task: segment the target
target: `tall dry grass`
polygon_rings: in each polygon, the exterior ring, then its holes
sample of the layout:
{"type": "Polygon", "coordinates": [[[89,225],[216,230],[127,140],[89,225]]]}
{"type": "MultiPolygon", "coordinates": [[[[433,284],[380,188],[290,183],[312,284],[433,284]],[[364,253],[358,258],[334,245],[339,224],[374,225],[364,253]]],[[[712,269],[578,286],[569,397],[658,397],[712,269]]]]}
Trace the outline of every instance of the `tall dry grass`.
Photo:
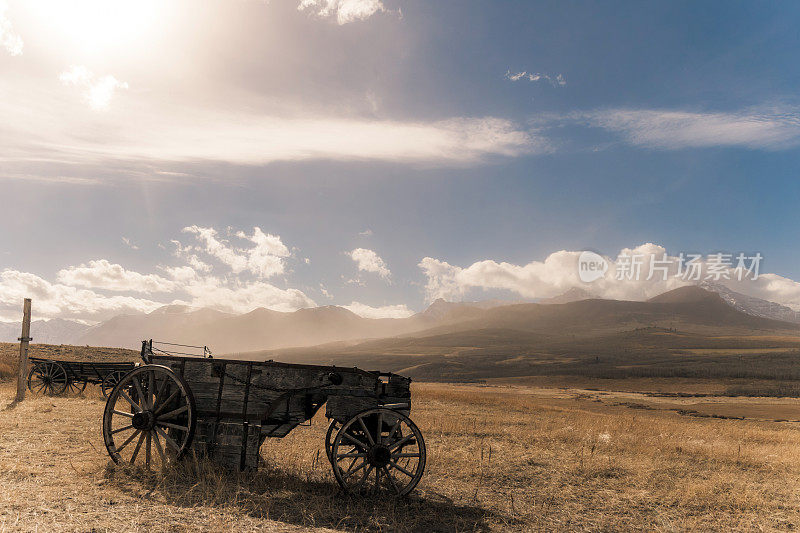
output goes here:
{"type": "MultiPolygon", "coordinates": [[[[189,462],[163,473],[151,474],[110,466],[100,436],[101,402],[90,389],[78,398],[34,398],[0,415],[0,529],[127,531],[164,530],[266,530],[309,529],[353,531],[510,531],[586,529],[597,530],[723,530],[788,529],[800,526],[798,425],[794,424],[682,417],[670,411],[636,410],[589,399],[565,398],[563,394],[528,394],[525,389],[421,384],[413,386],[413,418],[425,434],[429,456],[425,477],[411,497],[400,501],[385,497],[349,497],[339,493],[321,447],[326,423],[322,416],[280,440],[269,440],[262,449],[265,464],[258,473],[229,473],[206,463],[189,462]]],[[[10,400],[12,389],[4,386],[0,397],[10,400]]]]}

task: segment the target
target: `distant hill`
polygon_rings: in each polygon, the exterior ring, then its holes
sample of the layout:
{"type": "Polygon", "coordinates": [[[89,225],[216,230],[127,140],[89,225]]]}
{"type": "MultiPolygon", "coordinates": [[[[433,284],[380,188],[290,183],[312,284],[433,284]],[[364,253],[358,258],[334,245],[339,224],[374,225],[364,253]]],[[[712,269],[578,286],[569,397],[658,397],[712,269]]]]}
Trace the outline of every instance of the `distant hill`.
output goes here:
{"type": "MultiPolygon", "coordinates": [[[[315,347],[261,351],[236,356],[257,360],[267,359],[361,367],[401,372],[418,378],[442,380],[470,380],[498,377],[546,374],[606,373],[610,376],[628,372],[637,375],[665,375],[691,363],[692,367],[714,364],[713,372],[755,372],[758,366],[742,369],[741,350],[764,350],[768,358],[774,349],[800,349],[800,325],[752,316],[732,308],[717,294],[695,286],[675,289],[645,302],[592,299],[562,304],[518,304],[487,309],[467,319],[400,336],[353,343],[331,343],[315,347]],[[680,355],[695,350],[719,350],[734,360],[695,358],[680,355]]],[[[800,377],[796,354],[785,363],[800,377]]]]}
{"type": "MultiPolygon", "coordinates": [[[[70,344],[75,342],[90,326],[77,321],[62,319],[52,319],[50,320],[33,320],[31,323],[31,335],[34,343],[53,344],[70,344]]],[[[0,342],[16,342],[21,333],[21,322],[17,323],[4,323],[0,322],[0,342]]]]}
{"type": "Polygon", "coordinates": [[[542,304],[560,304],[589,299],[596,298],[598,297],[580,287],[574,287],[561,294],[554,297],[539,300],[537,303],[542,304]]]}

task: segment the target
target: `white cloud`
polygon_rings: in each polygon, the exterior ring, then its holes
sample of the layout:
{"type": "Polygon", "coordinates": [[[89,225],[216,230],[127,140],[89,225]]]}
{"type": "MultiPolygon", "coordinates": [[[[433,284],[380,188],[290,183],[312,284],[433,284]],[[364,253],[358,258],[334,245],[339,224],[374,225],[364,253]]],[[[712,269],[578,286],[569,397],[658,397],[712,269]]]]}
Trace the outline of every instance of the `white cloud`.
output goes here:
{"type": "MultiPolygon", "coordinates": [[[[677,277],[677,256],[666,256],[672,262],[665,281],[657,269],[649,281],[650,258],[662,259],[666,251],[663,247],[649,242],[633,248],[623,248],[615,258],[605,257],[609,264],[609,269],[604,278],[591,283],[583,283],[578,276],[578,258],[581,252],[563,250],[552,253],[543,261],[533,261],[524,265],[488,260],[478,261],[466,267],[455,266],[434,258],[426,257],[420,261],[419,265],[426,277],[426,299],[430,301],[440,298],[451,300],[462,300],[469,292],[477,290],[505,290],[527,298],[543,298],[558,295],[573,287],[579,287],[599,297],[612,299],[641,301],[675,288],[694,283],[677,277]],[[631,256],[641,254],[643,260],[640,280],[616,280],[616,260],[622,255],[631,256]]],[[[729,280],[722,279],[718,282],[738,292],[782,304],[800,310],[800,283],[775,274],[763,273],[755,280],[735,280],[733,269],[728,269],[729,280]]]]}
{"type": "Polygon", "coordinates": [[[367,229],[359,233],[359,236],[365,237],[369,237],[373,235],[373,231],[371,229],[367,228],[367,229]]]}
{"type": "Polygon", "coordinates": [[[405,305],[391,305],[374,307],[358,302],[353,301],[350,305],[342,306],[354,313],[365,318],[407,318],[415,313],[405,305]]]}
{"type": "Polygon", "coordinates": [[[564,87],[567,83],[565,78],[562,74],[550,75],[537,72],[535,73],[531,73],[524,71],[512,72],[508,70],[504,77],[509,80],[514,82],[519,81],[537,82],[541,81],[545,81],[554,87],[564,87]]]}
{"type": "Polygon", "coordinates": [[[116,291],[149,293],[158,292],[170,292],[176,288],[175,283],[158,275],[150,274],[145,275],[134,271],[127,270],[119,264],[113,264],[104,259],[90,261],[86,264],[71,267],[59,271],[56,277],[57,281],[65,285],[88,288],[116,291]]]}
{"type": "MultiPolygon", "coordinates": [[[[58,163],[61,169],[70,164],[102,164],[106,174],[115,169],[130,173],[133,164],[153,165],[218,161],[242,165],[261,165],[281,161],[327,160],[344,161],[382,161],[412,164],[455,165],[478,164],[495,157],[510,157],[551,151],[551,145],[534,130],[505,119],[490,117],[456,117],[445,120],[414,122],[314,114],[294,109],[283,109],[268,113],[217,111],[207,107],[191,108],[179,103],[152,101],[153,96],[143,92],[130,94],[124,106],[111,106],[105,113],[96,113],[87,118],[82,109],[76,110],[66,95],[53,96],[36,87],[22,88],[0,78],[0,91],[8,95],[0,101],[0,136],[10,141],[4,145],[4,161],[20,164],[27,176],[32,173],[29,161],[36,160],[58,163]]],[[[187,177],[147,171],[149,179],[175,180],[187,177]]]]}
{"type": "Polygon", "coordinates": [[[298,11],[308,10],[317,16],[324,18],[335,17],[339,25],[343,25],[351,22],[365,20],[377,13],[387,11],[381,0],[302,0],[298,6],[298,11]]]}
{"type": "MultiPolygon", "coordinates": [[[[237,274],[246,270],[264,279],[283,273],[285,268],[284,261],[290,254],[289,250],[281,241],[279,236],[264,233],[260,228],[254,227],[253,234],[248,236],[243,232],[237,232],[235,237],[252,242],[256,245],[248,249],[235,248],[217,238],[218,234],[214,228],[201,227],[194,225],[183,229],[184,232],[194,234],[203,247],[198,249],[215,258],[231,268],[233,273],[237,274]]],[[[194,261],[196,265],[202,265],[200,261],[195,257],[194,261]]],[[[179,248],[179,253],[184,249],[179,248]]]]}
{"type": "Polygon", "coordinates": [[[19,35],[15,33],[13,26],[7,15],[8,5],[4,0],[0,0],[0,44],[7,52],[13,56],[17,56],[22,54],[24,45],[23,41],[19,35]]]}
{"type": "Polygon", "coordinates": [[[151,300],[119,295],[105,296],[91,290],[82,289],[58,283],[54,284],[34,274],[7,269],[0,272],[0,314],[12,316],[21,309],[23,298],[32,298],[35,316],[43,318],[52,318],[56,317],[95,320],[102,320],[121,313],[142,312],[149,312],[164,304],[151,300]]]}
{"type": "Polygon", "coordinates": [[[373,250],[362,248],[358,248],[347,253],[357,264],[357,270],[379,274],[382,278],[387,279],[390,277],[391,273],[386,264],[373,250]]]}
{"type": "Polygon", "coordinates": [[[297,289],[282,289],[264,281],[244,282],[237,280],[227,280],[212,276],[198,276],[186,283],[182,289],[190,296],[189,304],[196,307],[209,307],[224,311],[236,313],[244,313],[260,307],[287,312],[306,307],[315,307],[316,303],[301,291],[297,289]]]}
{"type": "Polygon", "coordinates": [[[642,110],[614,109],[575,114],[575,118],[587,121],[589,125],[606,129],[620,134],[627,142],[636,145],[659,149],[697,148],[719,146],[738,146],[756,149],[783,149],[795,146],[800,142],[800,111],[794,108],[754,111],[705,113],[668,110],[642,110]]]}
{"type": "Polygon", "coordinates": [[[76,86],[82,89],[84,99],[93,110],[104,110],[108,108],[111,100],[117,89],[128,89],[128,84],[120,81],[111,75],[96,76],[84,66],[78,65],[74,65],[68,70],[62,73],[59,77],[60,81],[66,85],[76,86]]]}

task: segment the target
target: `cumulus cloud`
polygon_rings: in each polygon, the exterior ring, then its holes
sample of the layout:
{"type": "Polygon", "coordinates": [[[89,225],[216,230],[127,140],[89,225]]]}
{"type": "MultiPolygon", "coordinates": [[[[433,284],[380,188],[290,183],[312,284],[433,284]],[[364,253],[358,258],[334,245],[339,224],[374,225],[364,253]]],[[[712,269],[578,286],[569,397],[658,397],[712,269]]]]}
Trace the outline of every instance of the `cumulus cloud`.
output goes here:
{"type": "MultiPolygon", "coordinates": [[[[283,273],[285,266],[284,259],[290,256],[289,250],[282,242],[279,236],[264,233],[259,227],[254,227],[252,236],[240,231],[234,235],[240,239],[249,241],[255,245],[248,249],[233,247],[228,243],[219,239],[217,231],[213,228],[201,227],[195,225],[182,229],[187,233],[194,234],[201,245],[197,249],[217,259],[229,267],[236,274],[246,270],[264,279],[283,273]]],[[[199,261],[195,256],[194,260],[197,265],[199,261]]]]}
{"type": "Polygon", "coordinates": [[[82,289],[60,283],[52,283],[34,274],[7,269],[0,272],[0,314],[16,317],[24,298],[33,298],[36,316],[44,318],[70,318],[94,320],[101,320],[121,313],[142,312],[150,312],[164,304],[152,300],[121,295],[106,296],[91,290],[82,289]]]}
{"type": "Polygon", "coordinates": [[[176,283],[155,274],[143,274],[128,270],[118,264],[113,264],[103,258],[99,260],[93,260],[79,266],[73,266],[59,271],[56,277],[57,281],[65,285],[113,291],[148,293],[159,292],[170,292],[176,288],[176,283]]]}
{"type": "Polygon", "coordinates": [[[377,253],[372,250],[363,248],[358,248],[349,252],[348,254],[357,264],[358,271],[376,273],[383,278],[386,279],[390,278],[391,273],[383,259],[377,255],[377,253]]]}
{"type": "Polygon", "coordinates": [[[104,110],[108,108],[111,100],[115,93],[119,89],[128,89],[128,84],[117,80],[114,76],[110,75],[97,76],[84,66],[74,65],[68,70],[62,73],[59,77],[60,81],[66,85],[75,86],[81,89],[85,101],[93,110],[104,110]]]}
{"type": "MultiPolygon", "coordinates": [[[[571,288],[581,288],[599,297],[623,300],[645,300],[672,289],[702,281],[709,281],[708,256],[699,261],[703,272],[700,280],[685,279],[678,275],[679,257],[670,254],[661,246],[650,242],[635,247],[622,249],[616,257],[606,257],[609,268],[605,276],[591,283],[582,282],[578,274],[578,258],[582,252],[562,250],[552,253],[543,261],[535,261],[522,265],[492,260],[479,261],[465,267],[456,266],[435,258],[424,257],[418,265],[427,278],[426,299],[430,301],[440,298],[451,300],[461,300],[472,291],[504,290],[526,298],[545,298],[560,294],[571,288]],[[620,264],[633,256],[640,256],[639,279],[628,279],[626,267],[620,264]],[[618,279],[620,272],[626,275],[618,279]]],[[[741,293],[779,303],[800,310],[800,283],[775,274],[760,273],[758,279],[737,279],[735,259],[732,266],[722,269],[725,273],[719,280],[713,280],[741,293]]]]}
{"type": "Polygon", "coordinates": [[[24,45],[23,41],[19,35],[15,33],[13,26],[7,15],[8,5],[4,0],[0,0],[0,44],[7,52],[13,56],[17,56],[22,54],[24,45]]]}
{"type": "Polygon", "coordinates": [[[704,113],[673,110],[646,110],[614,109],[574,114],[577,119],[585,120],[589,125],[602,128],[619,134],[628,142],[635,145],[658,149],[697,148],[719,146],[737,146],[755,149],[783,149],[795,146],[800,142],[800,111],[794,108],[750,111],[704,113]]]}
{"type": "Polygon", "coordinates": [[[298,10],[302,11],[307,10],[319,17],[324,18],[335,18],[339,26],[352,22],[365,20],[377,13],[387,11],[381,0],[302,0],[298,6],[298,10]]]}
{"type": "Polygon", "coordinates": [[[561,74],[551,75],[535,72],[536,73],[524,71],[512,72],[508,70],[505,75],[505,79],[515,82],[520,81],[537,82],[544,81],[555,87],[564,87],[567,83],[565,77],[561,74]]]}
{"type": "Polygon", "coordinates": [[[349,305],[341,306],[364,318],[405,318],[415,313],[405,305],[391,305],[374,307],[355,301],[349,305]]]}

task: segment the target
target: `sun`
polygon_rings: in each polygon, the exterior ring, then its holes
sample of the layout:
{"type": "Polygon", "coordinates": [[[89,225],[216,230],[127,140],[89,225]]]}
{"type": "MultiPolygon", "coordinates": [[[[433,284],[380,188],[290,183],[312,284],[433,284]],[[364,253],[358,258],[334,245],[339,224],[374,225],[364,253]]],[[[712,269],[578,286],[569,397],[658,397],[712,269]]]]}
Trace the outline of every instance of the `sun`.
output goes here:
{"type": "Polygon", "coordinates": [[[146,37],[159,20],[163,12],[163,6],[168,3],[164,0],[26,0],[23,4],[43,30],[50,32],[54,42],[64,43],[67,47],[74,47],[86,52],[102,54],[104,50],[121,46],[132,46],[146,37]]]}

